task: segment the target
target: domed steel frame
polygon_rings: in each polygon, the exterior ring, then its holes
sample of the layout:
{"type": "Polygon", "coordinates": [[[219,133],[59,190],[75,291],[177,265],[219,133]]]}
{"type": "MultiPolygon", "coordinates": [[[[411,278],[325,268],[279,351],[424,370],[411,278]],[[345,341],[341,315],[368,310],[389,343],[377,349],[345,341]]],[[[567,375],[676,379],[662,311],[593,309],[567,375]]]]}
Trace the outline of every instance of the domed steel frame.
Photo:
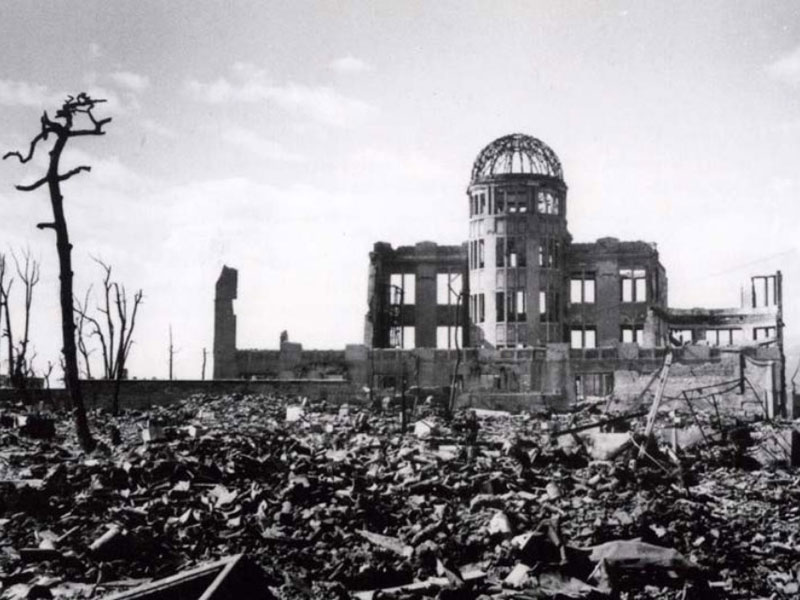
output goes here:
{"type": "Polygon", "coordinates": [[[563,170],[559,159],[553,150],[542,141],[531,136],[517,133],[498,138],[485,147],[476,158],[472,171],[471,182],[474,183],[505,175],[540,175],[554,178],[563,181],[563,170]]]}

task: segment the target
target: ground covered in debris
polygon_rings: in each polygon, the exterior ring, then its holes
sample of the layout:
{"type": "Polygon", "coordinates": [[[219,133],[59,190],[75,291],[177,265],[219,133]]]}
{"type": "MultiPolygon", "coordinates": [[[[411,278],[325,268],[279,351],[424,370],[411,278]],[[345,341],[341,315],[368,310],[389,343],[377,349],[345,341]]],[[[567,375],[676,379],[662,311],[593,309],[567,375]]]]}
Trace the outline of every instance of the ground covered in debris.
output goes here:
{"type": "MultiPolygon", "coordinates": [[[[195,398],[148,413],[129,412],[118,418],[101,413],[91,415],[96,432],[120,431],[121,443],[114,445],[110,436],[89,456],[78,451],[67,415],[59,417],[54,439],[33,439],[11,425],[0,431],[0,598],[97,598],[231,554],[245,553],[266,572],[274,596],[282,599],[623,597],[628,598],[797,597],[800,571],[800,477],[789,469],[759,466],[739,447],[706,440],[693,451],[670,456],[651,447],[638,463],[636,445],[616,443],[605,449],[591,431],[558,436],[557,431],[600,418],[591,409],[566,417],[459,414],[450,422],[429,414],[402,436],[396,414],[380,415],[361,407],[293,406],[297,400],[249,397],[195,398]]],[[[759,424],[756,438],[773,427],[759,424]]]]}

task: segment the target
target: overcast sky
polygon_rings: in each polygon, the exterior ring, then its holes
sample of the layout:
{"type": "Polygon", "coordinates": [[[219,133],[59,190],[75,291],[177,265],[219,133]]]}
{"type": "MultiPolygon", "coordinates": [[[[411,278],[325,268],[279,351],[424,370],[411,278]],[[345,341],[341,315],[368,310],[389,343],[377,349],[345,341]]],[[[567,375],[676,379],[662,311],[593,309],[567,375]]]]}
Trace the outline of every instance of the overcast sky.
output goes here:
{"type": "MultiPolygon", "coordinates": [[[[103,257],[129,289],[143,288],[145,295],[129,367],[133,377],[167,376],[168,326],[174,330],[177,377],[200,377],[202,349],[213,345],[213,286],[223,264],[239,269],[238,347],[276,348],[283,328],[307,348],[340,348],[363,339],[368,254],[374,241],[459,243],[467,238],[467,187],[472,162],[482,147],[501,135],[522,131],[546,141],[562,159],[567,183],[569,227],[576,242],[607,236],[657,242],[668,276],[671,306],[738,306],[740,285],[752,274],[782,269],[786,275],[787,333],[796,345],[800,331],[800,173],[800,5],[796,2],[364,2],[82,2],[2,2],[0,27],[0,151],[21,148],[36,133],[41,112],[58,106],[66,94],[87,90],[110,101],[96,113],[114,117],[105,137],[73,139],[63,165],[91,164],[94,168],[63,185],[73,242],[77,293],[101,276],[90,256],[103,257]]],[[[24,167],[10,160],[0,163],[0,250],[29,247],[43,263],[32,333],[39,367],[58,358],[57,261],[52,233],[34,229],[50,215],[46,190],[24,195],[12,186],[41,177],[45,156],[24,167]]]]}

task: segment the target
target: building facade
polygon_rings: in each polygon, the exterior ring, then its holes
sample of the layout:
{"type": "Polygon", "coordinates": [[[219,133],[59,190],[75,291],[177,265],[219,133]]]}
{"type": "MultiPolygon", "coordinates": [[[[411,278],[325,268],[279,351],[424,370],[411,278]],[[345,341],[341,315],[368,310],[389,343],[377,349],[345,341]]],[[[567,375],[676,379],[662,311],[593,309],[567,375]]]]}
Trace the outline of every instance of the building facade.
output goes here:
{"type": "Polygon", "coordinates": [[[461,246],[438,246],[431,241],[395,250],[385,242],[376,243],[370,258],[365,344],[374,348],[455,348],[455,344],[496,349],[538,347],[565,342],[573,349],[603,347],[627,342],[652,347],[691,343],[727,346],[780,341],[781,289],[780,274],[755,277],[739,308],[678,310],[668,308],[668,280],[655,243],[602,238],[592,243],[573,243],[568,227],[568,189],[560,160],[547,144],[529,135],[513,134],[494,140],[476,157],[467,189],[467,241],[461,246]]]}
{"type": "Polygon", "coordinates": [[[680,365],[675,385],[688,387],[726,385],[738,378],[737,406],[751,405],[759,398],[770,398],[769,415],[785,410],[785,358],[783,354],[782,285],[780,273],[754,276],[738,307],[677,309],[668,306],[668,279],[655,244],[606,237],[590,243],[574,243],[567,224],[568,190],[559,158],[546,144],[529,136],[516,134],[497,139],[478,154],[468,183],[465,219],[467,238],[462,245],[446,246],[430,241],[394,248],[386,242],[376,242],[370,255],[363,344],[348,345],[342,350],[304,350],[300,344],[281,338],[279,350],[237,349],[235,309],[237,270],[224,267],[217,282],[215,304],[214,379],[273,379],[303,381],[344,380],[361,389],[374,390],[453,385],[465,402],[481,402],[488,406],[562,406],[584,396],[637,395],[670,353],[680,365]]]}
{"type": "Polygon", "coordinates": [[[371,253],[365,343],[373,347],[452,347],[451,338],[439,330],[434,341],[433,328],[453,326],[447,307],[461,303],[466,309],[463,319],[454,325],[466,344],[496,348],[544,346],[550,343],[568,342],[575,348],[591,348],[619,341],[657,344],[653,330],[645,334],[649,307],[667,308],[667,278],[654,244],[604,238],[590,244],[573,244],[567,225],[568,189],[558,157],[545,143],[530,136],[515,134],[497,139],[481,151],[474,164],[467,192],[468,238],[463,247],[438,247],[430,241],[417,246],[415,253],[405,249],[392,250],[388,243],[377,243],[371,253]],[[432,294],[402,294],[403,290],[432,285],[434,277],[439,290],[450,287],[450,294],[438,293],[434,304],[432,294]],[[437,313],[436,322],[424,316],[437,313]]]}

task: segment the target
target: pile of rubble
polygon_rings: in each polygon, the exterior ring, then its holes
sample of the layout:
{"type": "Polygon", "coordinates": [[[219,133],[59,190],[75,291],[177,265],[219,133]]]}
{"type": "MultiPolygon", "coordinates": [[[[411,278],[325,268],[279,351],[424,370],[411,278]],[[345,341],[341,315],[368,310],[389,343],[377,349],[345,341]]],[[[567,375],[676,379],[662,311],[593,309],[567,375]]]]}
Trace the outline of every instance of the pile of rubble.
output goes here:
{"type": "Polygon", "coordinates": [[[796,597],[800,578],[800,477],[779,466],[745,471],[741,452],[708,440],[691,454],[640,444],[628,433],[601,434],[580,424],[597,420],[590,410],[578,415],[545,419],[476,411],[446,421],[434,414],[418,416],[404,435],[396,414],[382,415],[361,408],[300,404],[295,399],[249,397],[195,398],[146,413],[130,412],[119,418],[100,413],[92,415],[95,431],[107,432],[105,443],[88,456],[76,448],[67,415],[57,421],[56,437],[35,438],[7,423],[0,435],[0,598],[98,598],[226,556],[244,554],[261,568],[272,597],[285,599],[478,598],[603,597],[622,594],[626,598],[796,597]]]}

